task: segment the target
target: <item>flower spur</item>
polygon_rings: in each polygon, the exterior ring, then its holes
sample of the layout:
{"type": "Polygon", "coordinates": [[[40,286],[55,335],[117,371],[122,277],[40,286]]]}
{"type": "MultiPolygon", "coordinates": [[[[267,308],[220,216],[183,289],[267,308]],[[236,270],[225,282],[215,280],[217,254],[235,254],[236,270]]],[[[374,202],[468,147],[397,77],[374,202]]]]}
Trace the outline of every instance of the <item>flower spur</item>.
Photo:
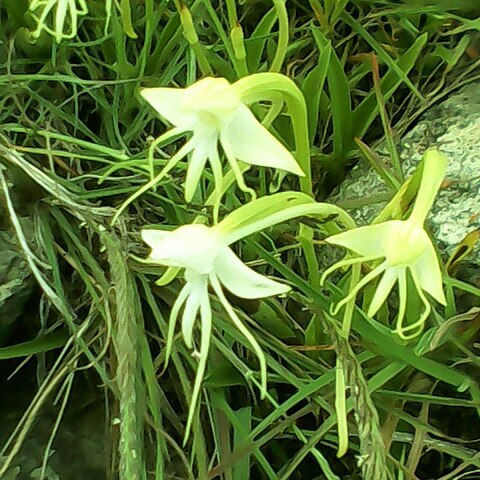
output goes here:
{"type": "Polygon", "coordinates": [[[328,275],[339,268],[355,264],[383,260],[356,285],[343,300],[338,303],[334,309],[334,315],[343,306],[355,297],[361,289],[383,273],[366,313],[372,318],[384,303],[396,282],[399,287],[399,309],[396,321],[395,331],[403,339],[412,338],[419,334],[431,311],[431,306],[424,293],[425,291],[444,306],[446,302],[442,285],[442,276],[438,258],[433,244],[424,228],[424,222],[443,180],[446,169],[446,158],[437,151],[427,151],[425,155],[421,180],[415,203],[410,216],[405,220],[393,220],[368,226],[356,228],[327,238],[327,242],[350,250],[360,256],[338,262],[324,272],[322,276],[322,283],[328,275]],[[407,301],[407,271],[411,276],[416,289],[425,309],[417,321],[407,326],[404,325],[407,301]]]}

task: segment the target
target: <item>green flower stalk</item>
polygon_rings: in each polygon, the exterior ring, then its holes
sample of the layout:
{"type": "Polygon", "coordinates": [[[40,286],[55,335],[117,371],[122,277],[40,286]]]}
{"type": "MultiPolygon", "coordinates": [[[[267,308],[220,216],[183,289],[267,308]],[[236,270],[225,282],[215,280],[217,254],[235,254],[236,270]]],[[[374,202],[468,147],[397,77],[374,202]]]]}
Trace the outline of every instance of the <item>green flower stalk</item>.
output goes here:
{"type": "Polygon", "coordinates": [[[39,37],[43,30],[55,37],[56,42],[60,43],[63,39],[67,39],[75,37],[77,33],[78,23],[78,17],[88,13],[88,9],[86,0],[30,0],[29,10],[37,23],[37,27],[33,34],[35,38],[39,37]],[[68,31],[66,25],[68,16],[70,20],[69,30],[68,31]],[[50,16],[53,17],[49,27],[49,20],[50,16]]]}
{"type": "Polygon", "coordinates": [[[358,257],[341,261],[326,270],[322,277],[322,281],[335,270],[350,265],[381,260],[379,264],[358,283],[343,300],[338,303],[334,310],[334,315],[348,302],[357,295],[360,290],[370,282],[382,275],[367,312],[370,317],[374,316],[385,302],[395,283],[399,284],[399,309],[396,321],[395,332],[404,339],[412,338],[420,333],[431,311],[431,306],[425,295],[425,291],[441,304],[446,305],[442,284],[442,275],[439,262],[433,244],[424,228],[424,223],[445,175],[447,160],[441,153],[432,150],[425,153],[421,181],[414,207],[408,220],[393,220],[374,225],[356,228],[327,238],[328,243],[344,247],[355,253],[358,257]],[[418,320],[407,326],[404,323],[407,300],[407,271],[410,273],[419,296],[424,306],[424,310],[418,320]]]}

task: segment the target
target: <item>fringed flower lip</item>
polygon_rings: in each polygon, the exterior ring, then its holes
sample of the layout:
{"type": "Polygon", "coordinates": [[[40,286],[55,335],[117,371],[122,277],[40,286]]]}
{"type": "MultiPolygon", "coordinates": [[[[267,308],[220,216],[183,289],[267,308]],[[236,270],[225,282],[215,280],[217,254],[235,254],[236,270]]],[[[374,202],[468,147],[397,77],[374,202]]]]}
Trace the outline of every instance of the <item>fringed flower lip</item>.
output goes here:
{"type": "Polygon", "coordinates": [[[260,362],[261,380],[261,396],[266,394],[266,361],[260,345],[242,322],[224,294],[224,288],[241,298],[254,299],[282,294],[289,291],[290,287],[259,274],[244,264],[228,245],[228,241],[222,233],[220,225],[211,227],[201,224],[191,224],[182,226],[172,231],[165,231],[154,229],[143,229],[141,233],[142,239],[152,248],[148,259],[153,263],[164,266],[184,268],[185,283],[171,309],[166,346],[166,360],[170,357],[175,329],[182,307],[181,324],[182,336],[188,348],[195,348],[193,332],[198,318],[200,319],[201,332],[198,356],[199,362],[192,397],[192,401],[186,430],[188,436],[196,403],[198,399],[207,361],[212,329],[212,314],[208,290],[210,285],[235,326],[249,342],[260,362]]]}
{"type": "Polygon", "coordinates": [[[248,190],[244,182],[238,160],[253,165],[278,169],[301,176],[305,175],[294,157],[281,142],[262,125],[243,101],[241,91],[224,78],[206,77],[186,88],[145,88],[140,91],[141,96],[155,109],[160,116],[173,125],[173,129],[167,132],[163,138],[191,133],[191,137],[169,161],[164,170],[170,170],[187,155],[191,154],[185,182],[185,200],[190,201],[194,194],[207,161],[210,163],[216,187],[221,189],[223,174],[223,170],[218,145],[221,145],[229,166],[234,173],[238,184],[244,190],[248,190]]]}
{"type": "Polygon", "coordinates": [[[424,228],[424,222],[445,176],[447,161],[444,155],[436,151],[430,150],[425,155],[420,185],[412,212],[408,219],[387,221],[382,223],[353,229],[327,238],[327,242],[350,250],[358,256],[338,262],[324,272],[322,281],[335,270],[347,266],[360,263],[380,261],[378,265],[360,281],[348,295],[335,306],[334,313],[356,296],[361,289],[376,278],[382,275],[368,309],[367,313],[371,318],[375,315],[386,300],[394,285],[398,282],[399,288],[399,307],[395,330],[398,335],[404,339],[412,338],[420,333],[431,311],[431,306],[424,292],[430,295],[441,304],[446,305],[446,299],[443,291],[441,267],[433,243],[424,228]],[[404,324],[407,300],[407,272],[409,272],[419,296],[424,306],[424,310],[416,322],[406,326],[404,324]]]}

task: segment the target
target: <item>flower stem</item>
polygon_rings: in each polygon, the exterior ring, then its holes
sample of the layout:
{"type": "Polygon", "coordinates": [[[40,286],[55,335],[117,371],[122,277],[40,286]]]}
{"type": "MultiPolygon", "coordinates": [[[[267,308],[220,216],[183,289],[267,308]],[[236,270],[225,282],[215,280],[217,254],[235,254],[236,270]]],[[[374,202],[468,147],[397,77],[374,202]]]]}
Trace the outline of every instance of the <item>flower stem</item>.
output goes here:
{"type": "Polygon", "coordinates": [[[112,306],[116,314],[116,329],[114,337],[114,343],[117,361],[115,378],[118,384],[118,390],[120,411],[119,460],[119,480],[140,480],[143,476],[142,442],[141,437],[141,417],[138,413],[137,370],[137,339],[138,331],[135,307],[137,303],[136,291],[131,274],[127,270],[119,240],[112,235],[104,234],[103,239],[106,246],[110,265],[111,281],[114,288],[114,298],[112,298],[112,306]]]}
{"type": "Polygon", "coordinates": [[[277,13],[278,21],[278,34],[277,49],[271,66],[269,70],[272,72],[278,72],[280,71],[286,55],[289,37],[289,31],[288,16],[285,3],[285,0],[272,0],[277,13]]]}

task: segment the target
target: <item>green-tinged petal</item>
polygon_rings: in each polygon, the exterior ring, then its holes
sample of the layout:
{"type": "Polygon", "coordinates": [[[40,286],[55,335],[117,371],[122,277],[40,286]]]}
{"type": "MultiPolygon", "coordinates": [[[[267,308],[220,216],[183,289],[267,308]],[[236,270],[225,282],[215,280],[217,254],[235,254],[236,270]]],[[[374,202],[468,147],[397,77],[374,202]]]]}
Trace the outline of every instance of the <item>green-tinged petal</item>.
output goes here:
{"type": "Polygon", "coordinates": [[[140,91],[141,96],[166,120],[172,124],[185,130],[192,130],[197,120],[197,116],[194,112],[182,109],[181,107],[185,89],[173,88],[145,88],[140,91]]]}
{"type": "MultiPolygon", "coordinates": [[[[44,5],[45,5],[40,18],[38,21],[38,32],[39,34],[42,28],[46,28],[45,23],[47,17],[51,11],[55,6],[56,2],[56,0],[50,0],[45,3],[43,2],[36,2],[31,4],[29,8],[33,11],[38,8],[40,8],[44,5]]],[[[49,28],[47,31],[51,31],[49,28]]]]}
{"type": "MultiPolygon", "coordinates": [[[[212,198],[214,223],[217,224],[218,222],[219,211],[223,192],[223,169],[218,150],[217,145],[213,150],[209,159],[214,179],[214,191],[211,197],[212,198]]],[[[206,205],[210,205],[208,199],[206,205]]]]}
{"type": "MultiPolygon", "coordinates": [[[[78,0],[79,6],[80,4],[80,9],[78,9],[78,13],[83,15],[88,13],[88,9],[87,5],[86,0],[78,0]]],[[[108,6],[108,1],[110,0],[107,0],[107,4],[108,6]]]]}
{"type": "Polygon", "coordinates": [[[212,149],[210,154],[209,159],[213,174],[215,184],[215,188],[219,190],[220,194],[222,190],[223,174],[223,170],[217,146],[215,145],[212,149]]]}
{"type": "Polygon", "coordinates": [[[241,190],[250,196],[253,201],[256,197],[256,192],[251,188],[247,186],[243,177],[244,172],[238,163],[236,159],[231,146],[227,140],[224,140],[222,145],[226,156],[228,161],[228,164],[232,173],[233,173],[238,186],[241,190]]]}
{"type": "Polygon", "coordinates": [[[420,285],[419,280],[415,273],[412,270],[412,277],[419,296],[425,308],[418,320],[415,322],[406,326],[400,325],[400,328],[397,328],[397,332],[400,337],[405,340],[409,340],[418,336],[422,332],[425,323],[427,319],[431,312],[431,306],[424,294],[420,285]],[[405,332],[413,332],[414,332],[408,334],[405,332]]]}
{"type": "Polygon", "coordinates": [[[41,1],[30,1],[29,9],[37,23],[37,27],[33,34],[36,39],[44,31],[54,36],[57,43],[60,43],[62,39],[69,38],[73,38],[77,33],[78,17],[88,13],[88,8],[83,0],[43,0],[41,1]],[[69,21],[69,26],[68,31],[66,25],[68,17],[69,21]],[[77,8],[77,1],[79,5],[77,8]]]}
{"type": "Polygon", "coordinates": [[[202,382],[204,377],[209,350],[212,326],[212,314],[208,295],[202,297],[200,307],[201,329],[201,333],[199,357],[199,361],[189,409],[184,439],[184,446],[188,439],[200,395],[202,382]]]}
{"type": "MultiPolygon", "coordinates": [[[[230,121],[234,115],[241,102],[240,98],[237,92],[225,78],[217,77],[206,77],[196,82],[184,90],[184,94],[182,98],[182,103],[178,106],[187,111],[193,111],[198,112],[201,117],[204,114],[220,123],[230,121]]],[[[209,120],[204,118],[203,120],[209,120]]]]}
{"type": "Polygon", "coordinates": [[[392,226],[383,244],[385,255],[388,262],[391,266],[410,266],[416,262],[424,252],[427,245],[431,243],[429,238],[422,225],[416,223],[410,219],[403,221],[395,221],[391,222],[392,226]]]}
{"type": "Polygon", "coordinates": [[[204,276],[200,276],[195,280],[189,282],[191,286],[190,293],[186,301],[182,319],[182,334],[185,343],[190,350],[193,346],[193,329],[198,312],[203,299],[208,296],[207,286],[208,284],[208,277],[204,276]]]}
{"type": "MultiPolygon", "coordinates": [[[[191,201],[200,181],[207,159],[212,149],[212,144],[209,137],[204,140],[197,142],[189,161],[185,183],[185,199],[188,203],[191,201]]],[[[216,148],[216,137],[212,136],[213,144],[213,148],[216,148]]]]}
{"type": "MultiPolygon", "coordinates": [[[[187,143],[180,148],[168,161],[164,168],[153,178],[134,193],[126,200],[122,204],[118,209],[112,220],[111,225],[114,225],[121,214],[131,203],[152,188],[157,186],[160,181],[187,155],[192,151],[195,146],[191,138],[187,143]]],[[[149,148],[149,155],[153,155],[153,151],[149,148]]],[[[155,142],[151,143],[154,147],[155,142]]],[[[153,162],[153,156],[151,161],[153,162]]]]}
{"type": "Polygon", "coordinates": [[[226,298],[224,294],[218,278],[214,273],[210,277],[211,284],[222,305],[225,309],[227,313],[234,325],[247,340],[249,342],[258,358],[260,364],[261,384],[260,395],[262,399],[265,397],[267,389],[267,368],[264,354],[260,346],[253,335],[251,333],[244,325],[226,298]]]}
{"type": "Polygon", "coordinates": [[[438,258],[431,242],[429,242],[421,256],[414,265],[411,266],[412,273],[418,278],[418,282],[421,288],[428,293],[440,303],[444,305],[446,304],[446,300],[443,289],[442,276],[438,258]]]}
{"type": "MultiPolygon", "coordinates": [[[[55,26],[56,38],[57,42],[61,41],[64,31],[64,27],[67,10],[68,6],[67,2],[63,1],[59,1],[57,4],[57,9],[55,15],[55,26]]],[[[73,20],[74,16],[76,17],[76,7],[75,4],[72,8],[71,15],[73,20]]],[[[72,29],[75,28],[77,26],[72,24],[72,29]]]]}
{"type": "Polygon", "coordinates": [[[270,279],[256,272],[244,264],[229,247],[225,247],[215,261],[215,272],[219,280],[227,289],[238,297],[251,299],[260,298],[282,294],[289,291],[290,287],[270,279]]]}
{"type": "Polygon", "coordinates": [[[320,286],[323,286],[327,277],[336,270],[361,263],[367,263],[371,261],[376,260],[382,256],[375,255],[371,257],[362,257],[348,258],[335,263],[326,270],[324,272],[321,277],[320,282],[320,286]]]}
{"type": "Polygon", "coordinates": [[[368,226],[360,227],[331,236],[326,239],[326,242],[344,247],[362,256],[372,257],[374,256],[379,257],[384,256],[384,243],[385,239],[397,221],[389,221],[384,223],[368,226]]]}
{"type": "Polygon", "coordinates": [[[173,233],[171,231],[167,231],[156,229],[141,229],[141,237],[144,242],[152,249],[150,256],[155,261],[155,254],[156,250],[158,250],[157,246],[167,237],[173,233]]]}
{"type": "Polygon", "coordinates": [[[371,281],[382,273],[383,273],[387,266],[386,262],[383,263],[370,272],[351,290],[347,296],[343,299],[332,309],[331,314],[336,315],[344,305],[354,298],[355,298],[359,291],[364,287],[371,281]]]}
{"type": "Polygon", "coordinates": [[[373,298],[369,306],[368,312],[368,316],[372,317],[376,314],[387,298],[399,276],[399,270],[405,270],[400,267],[388,267],[385,271],[378,285],[373,298]]]}
{"type": "Polygon", "coordinates": [[[248,107],[242,104],[238,109],[233,120],[221,129],[220,143],[230,145],[232,155],[237,159],[253,165],[275,168],[287,171],[302,176],[304,175],[295,158],[255,117],[248,107]]]}
{"type": "Polygon", "coordinates": [[[414,207],[410,218],[420,224],[423,224],[428,213],[434,201],[440,187],[445,176],[448,158],[440,152],[435,150],[426,150],[423,160],[423,168],[421,181],[414,207]]]}
{"type": "Polygon", "coordinates": [[[406,269],[402,269],[399,274],[398,280],[399,288],[399,308],[396,320],[395,332],[402,338],[404,329],[403,324],[405,317],[407,301],[407,274],[406,269]]]}
{"type": "Polygon", "coordinates": [[[191,290],[191,286],[187,283],[182,289],[179,294],[173,305],[170,313],[168,329],[165,348],[165,363],[163,371],[167,368],[173,344],[173,339],[176,325],[178,317],[180,310],[184,304],[190,294],[191,290]]]}

